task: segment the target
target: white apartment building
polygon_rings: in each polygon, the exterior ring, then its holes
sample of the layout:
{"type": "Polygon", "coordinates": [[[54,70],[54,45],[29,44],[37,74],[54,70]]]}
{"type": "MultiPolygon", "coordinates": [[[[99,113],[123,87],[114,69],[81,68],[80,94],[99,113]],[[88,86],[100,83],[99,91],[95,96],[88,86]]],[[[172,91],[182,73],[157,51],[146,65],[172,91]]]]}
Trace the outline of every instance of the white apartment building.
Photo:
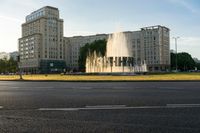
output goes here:
{"type": "Polygon", "coordinates": [[[56,8],[48,6],[47,6],[33,12],[29,15],[26,17],[26,21],[22,26],[22,38],[19,39],[19,45],[20,63],[20,67],[23,71],[28,72],[39,73],[43,73],[58,72],[62,71],[65,67],[64,55],[65,55],[63,40],[63,20],[59,18],[59,10],[56,8]]]}

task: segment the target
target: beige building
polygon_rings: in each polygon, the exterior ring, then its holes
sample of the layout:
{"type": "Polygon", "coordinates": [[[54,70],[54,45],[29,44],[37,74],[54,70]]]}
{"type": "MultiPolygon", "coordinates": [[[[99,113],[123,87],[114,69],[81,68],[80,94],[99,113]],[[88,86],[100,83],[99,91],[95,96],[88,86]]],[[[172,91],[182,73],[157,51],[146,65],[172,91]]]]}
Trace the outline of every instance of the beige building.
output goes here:
{"type": "MultiPolygon", "coordinates": [[[[134,58],[134,64],[140,64],[144,62],[145,61],[146,62],[148,71],[168,71],[170,68],[170,38],[169,29],[163,26],[157,25],[159,26],[154,26],[141,28],[141,30],[139,31],[134,31],[122,32],[125,34],[127,41],[128,45],[131,46],[132,55],[134,58]]],[[[104,39],[108,39],[109,34],[99,34],[101,35],[85,36],[79,36],[75,37],[65,38],[65,44],[67,51],[66,58],[67,66],[72,69],[78,69],[78,63],[79,53],[80,47],[84,46],[86,43],[90,43],[96,40],[104,39]]]]}
{"type": "Polygon", "coordinates": [[[142,28],[141,31],[141,38],[142,36],[141,43],[141,47],[144,47],[141,49],[144,49],[141,55],[141,59],[142,58],[146,61],[148,68],[149,71],[169,71],[170,69],[170,32],[169,28],[162,26],[157,25],[159,26],[154,26],[142,28]]]}
{"type": "Polygon", "coordinates": [[[147,65],[148,71],[168,71],[170,68],[170,30],[166,27],[158,25],[159,26],[154,26],[141,28],[141,30],[139,31],[128,32],[124,32],[126,35],[128,43],[132,46],[132,52],[134,59],[135,64],[139,64],[143,61],[145,61],[147,65]]]}
{"type": "Polygon", "coordinates": [[[20,63],[20,68],[24,71],[36,73],[42,73],[57,72],[61,71],[65,68],[64,55],[65,53],[63,41],[63,20],[59,18],[59,10],[56,8],[47,6],[33,12],[29,15],[26,17],[26,21],[22,26],[22,38],[19,39],[19,43],[20,63]]]}

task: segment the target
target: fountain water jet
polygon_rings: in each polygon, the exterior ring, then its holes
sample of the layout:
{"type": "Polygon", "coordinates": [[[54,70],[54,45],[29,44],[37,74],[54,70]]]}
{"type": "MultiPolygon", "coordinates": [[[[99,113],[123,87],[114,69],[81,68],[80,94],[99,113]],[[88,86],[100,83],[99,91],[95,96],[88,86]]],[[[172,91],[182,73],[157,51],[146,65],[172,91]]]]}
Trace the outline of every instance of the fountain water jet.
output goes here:
{"type": "Polygon", "coordinates": [[[127,39],[124,33],[122,32],[117,32],[109,36],[107,43],[106,55],[104,56],[101,55],[95,51],[93,52],[95,53],[89,53],[86,60],[86,73],[126,73],[143,72],[147,72],[147,67],[145,61],[144,61],[139,64],[134,64],[134,59],[133,55],[131,51],[131,47],[130,43],[128,43],[127,39]]]}

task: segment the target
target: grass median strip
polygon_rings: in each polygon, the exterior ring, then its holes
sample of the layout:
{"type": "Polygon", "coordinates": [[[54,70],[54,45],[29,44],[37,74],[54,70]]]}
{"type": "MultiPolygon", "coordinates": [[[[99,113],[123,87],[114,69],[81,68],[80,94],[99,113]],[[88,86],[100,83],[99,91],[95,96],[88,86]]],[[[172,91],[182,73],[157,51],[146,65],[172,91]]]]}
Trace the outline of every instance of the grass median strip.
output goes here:
{"type": "MultiPolygon", "coordinates": [[[[106,75],[62,75],[56,74],[42,75],[23,75],[23,79],[26,80],[30,80],[35,81],[33,80],[48,81],[143,81],[141,80],[151,81],[155,80],[158,81],[167,80],[171,81],[176,80],[200,80],[200,73],[171,73],[167,74],[158,74],[140,75],[130,75],[126,76],[106,75]]],[[[0,75],[0,80],[19,80],[19,76],[15,75],[8,76],[2,75],[0,75]]]]}
{"type": "Polygon", "coordinates": [[[19,76],[17,75],[0,75],[0,80],[18,80],[19,78],[19,76]]]}

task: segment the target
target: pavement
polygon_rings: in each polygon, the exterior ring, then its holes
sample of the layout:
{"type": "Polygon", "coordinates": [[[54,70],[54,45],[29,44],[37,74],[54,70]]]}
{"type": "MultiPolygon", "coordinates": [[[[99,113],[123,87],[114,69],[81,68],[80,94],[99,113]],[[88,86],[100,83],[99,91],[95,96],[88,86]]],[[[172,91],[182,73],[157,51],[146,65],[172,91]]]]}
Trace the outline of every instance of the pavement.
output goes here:
{"type": "Polygon", "coordinates": [[[0,133],[65,133],[129,133],[200,133],[200,82],[28,82],[0,81],[0,133]]]}

